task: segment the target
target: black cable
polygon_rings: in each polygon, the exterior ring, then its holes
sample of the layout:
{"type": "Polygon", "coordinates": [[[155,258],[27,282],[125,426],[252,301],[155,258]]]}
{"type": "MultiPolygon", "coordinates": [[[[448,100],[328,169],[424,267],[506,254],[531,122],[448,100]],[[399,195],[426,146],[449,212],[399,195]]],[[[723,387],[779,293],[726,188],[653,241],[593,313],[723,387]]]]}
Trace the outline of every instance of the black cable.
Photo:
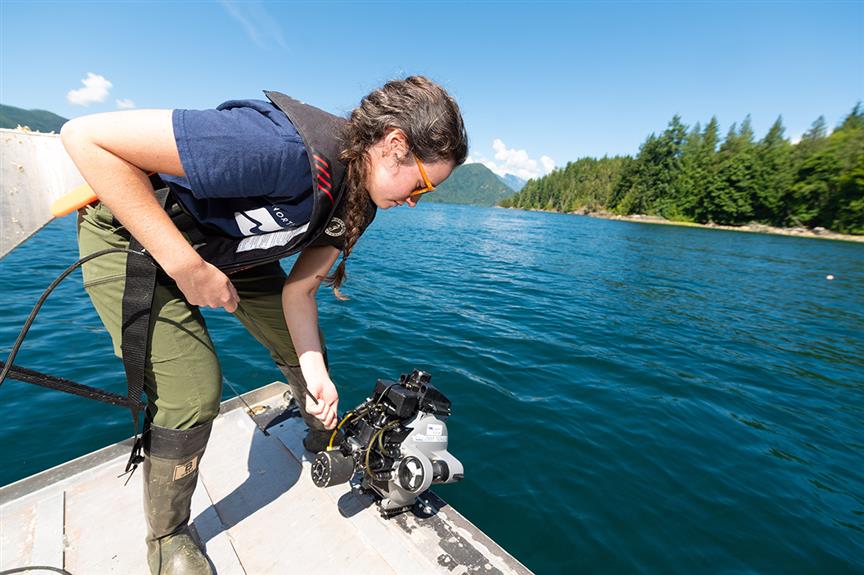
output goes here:
{"type": "Polygon", "coordinates": [[[11,570],[0,571],[0,575],[11,575],[17,573],[22,573],[34,570],[44,570],[51,571],[65,575],[73,575],[64,569],[48,566],[29,566],[27,567],[22,567],[10,569],[11,570]]]}
{"type": "MultiPolygon", "coordinates": [[[[393,387],[399,383],[400,382],[393,382],[385,388],[385,389],[378,398],[373,404],[372,408],[376,407],[386,395],[390,390],[393,387]]],[[[0,379],[0,382],[2,382],[2,379],[0,379]]]]}
{"type": "Polygon", "coordinates": [[[125,253],[145,257],[153,261],[152,257],[146,253],[123,248],[109,248],[91,254],[80,259],[63,271],[46,289],[40,297],[27,319],[0,373],[0,385],[2,385],[13,366],[13,362],[35,318],[48,296],[57,286],[64,279],[76,269],[84,264],[98,257],[112,253],[125,253]]]}

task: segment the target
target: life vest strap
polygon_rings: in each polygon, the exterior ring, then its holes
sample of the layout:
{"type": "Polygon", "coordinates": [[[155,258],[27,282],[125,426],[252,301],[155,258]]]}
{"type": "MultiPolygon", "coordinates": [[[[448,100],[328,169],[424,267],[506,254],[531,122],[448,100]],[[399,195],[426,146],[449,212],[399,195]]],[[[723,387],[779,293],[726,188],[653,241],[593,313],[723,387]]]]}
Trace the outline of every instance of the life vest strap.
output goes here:
{"type": "MultiPolygon", "coordinates": [[[[126,268],[126,279],[122,302],[121,345],[122,356],[128,384],[128,400],[133,420],[135,441],[126,468],[126,472],[133,471],[143,460],[141,453],[141,444],[138,432],[141,397],[144,387],[147,360],[149,356],[151,333],[150,324],[151,310],[154,297],[158,267],[152,258],[127,257],[126,268]]],[[[162,187],[154,191],[157,199],[164,210],[169,189],[162,187]]],[[[130,239],[129,249],[142,253],[146,251],[133,235],[130,239]]]]}

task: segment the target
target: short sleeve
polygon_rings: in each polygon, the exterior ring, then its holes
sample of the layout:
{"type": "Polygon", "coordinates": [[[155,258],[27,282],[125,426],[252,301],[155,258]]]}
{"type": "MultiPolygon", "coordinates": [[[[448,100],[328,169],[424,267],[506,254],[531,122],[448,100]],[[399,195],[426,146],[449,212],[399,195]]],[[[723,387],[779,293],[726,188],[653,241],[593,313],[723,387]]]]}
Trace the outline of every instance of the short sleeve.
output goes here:
{"type": "Polygon", "coordinates": [[[223,103],[218,109],[202,110],[176,109],[172,115],[175,138],[186,177],[184,183],[196,199],[262,197],[281,198],[289,201],[307,193],[311,186],[311,173],[307,155],[302,140],[285,115],[269,103],[254,101],[240,101],[223,103]]]}

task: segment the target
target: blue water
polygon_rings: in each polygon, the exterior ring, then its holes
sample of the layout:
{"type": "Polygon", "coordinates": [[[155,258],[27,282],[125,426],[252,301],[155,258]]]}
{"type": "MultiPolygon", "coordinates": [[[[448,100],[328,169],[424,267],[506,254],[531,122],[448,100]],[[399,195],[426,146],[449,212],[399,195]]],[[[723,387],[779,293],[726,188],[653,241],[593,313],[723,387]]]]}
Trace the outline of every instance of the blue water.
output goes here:
{"type": "MultiPolygon", "coordinates": [[[[453,403],[449,448],[466,466],[465,482],[435,490],[536,573],[864,573],[864,244],[600,220],[576,216],[442,205],[383,211],[361,241],[349,267],[348,302],[342,304],[323,291],[319,294],[321,324],[327,334],[333,373],[346,408],[363,400],[379,377],[394,377],[413,368],[427,369],[453,403]]],[[[125,411],[12,381],[0,388],[2,463],[0,483],[10,482],[128,436],[132,427],[125,411]]],[[[123,392],[123,370],[76,274],[49,299],[15,363],[123,392]]],[[[51,225],[0,262],[4,304],[0,324],[0,352],[6,353],[40,291],[75,258],[73,220],[67,219],[51,225]]],[[[206,313],[227,380],[239,390],[249,390],[280,377],[266,353],[227,313],[206,313]]]]}

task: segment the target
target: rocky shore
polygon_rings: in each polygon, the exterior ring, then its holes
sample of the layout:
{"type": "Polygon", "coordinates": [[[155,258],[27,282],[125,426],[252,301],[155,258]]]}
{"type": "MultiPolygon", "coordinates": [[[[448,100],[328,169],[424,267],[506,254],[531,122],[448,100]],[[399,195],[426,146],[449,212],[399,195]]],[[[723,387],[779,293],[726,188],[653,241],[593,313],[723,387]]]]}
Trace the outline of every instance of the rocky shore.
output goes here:
{"type": "MultiPolygon", "coordinates": [[[[799,227],[787,228],[776,227],[755,223],[740,226],[722,225],[710,223],[706,224],[668,220],[659,216],[647,215],[619,215],[606,212],[591,212],[584,210],[565,213],[573,215],[581,215],[606,219],[665,225],[671,225],[736,231],[816,238],[864,243],[864,235],[854,235],[837,233],[820,227],[812,228],[799,227]]],[[[552,213],[562,213],[548,210],[529,209],[528,211],[540,211],[552,213]]],[[[523,209],[521,208],[509,208],[513,209],[523,209]]]]}
{"type": "Polygon", "coordinates": [[[702,224],[687,222],[671,221],[658,216],[640,215],[630,215],[624,216],[600,212],[581,214],[599,218],[657,224],[668,225],[674,225],[715,229],[720,229],[745,232],[773,234],[858,242],[864,243],[864,236],[837,233],[820,227],[810,228],[800,227],[784,228],[755,223],[740,226],[720,225],[711,223],[707,224],[702,224]]]}

